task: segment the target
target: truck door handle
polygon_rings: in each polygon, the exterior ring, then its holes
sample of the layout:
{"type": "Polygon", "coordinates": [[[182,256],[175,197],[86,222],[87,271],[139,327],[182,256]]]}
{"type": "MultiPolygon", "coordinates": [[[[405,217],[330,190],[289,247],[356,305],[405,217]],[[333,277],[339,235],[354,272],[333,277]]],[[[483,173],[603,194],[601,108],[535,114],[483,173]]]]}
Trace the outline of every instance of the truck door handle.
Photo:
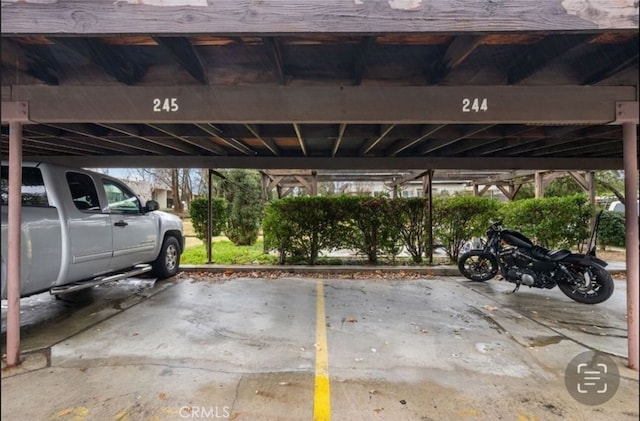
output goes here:
{"type": "Polygon", "coordinates": [[[122,220],[119,221],[115,223],[114,222],[114,226],[120,227],[124,227],[128,225],[128,223],[122,220]]]}

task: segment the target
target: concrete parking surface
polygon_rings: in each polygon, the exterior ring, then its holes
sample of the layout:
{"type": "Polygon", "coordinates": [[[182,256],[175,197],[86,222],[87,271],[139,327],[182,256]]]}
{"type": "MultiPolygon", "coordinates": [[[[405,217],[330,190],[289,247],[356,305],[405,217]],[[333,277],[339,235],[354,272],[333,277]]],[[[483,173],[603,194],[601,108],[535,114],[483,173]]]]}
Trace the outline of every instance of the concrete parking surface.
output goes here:
{"type": "Polygon", "coordinates": [[[236,276],[185,274],[174,281],[125,282],[96,289],[63,301],[42,295],[25,300],[23,349],[45,349],[27,357],[22,367],[2,371],[2,419],[13,420],[177,420],[186,419],[297,420],[325,419],[344,420],[638,420],[638,373],[626,368],[625,282],[617,279],[615,295],[601,306],[579,305],[555,290],[525,289],[511,295],[512,285],[497,281],[476,284],[459,277],[350,277],[236,276]],[[593,348],[612,356],[620,373],[620,387],[609,401],[596,405],[580,403],[571,396],[565,384],[565,370],[573,357],[593,348]],[[326,354],[326,373],[318,361],[326,354]],[[324,311],[324,322],[316,321],[324,311]]]}

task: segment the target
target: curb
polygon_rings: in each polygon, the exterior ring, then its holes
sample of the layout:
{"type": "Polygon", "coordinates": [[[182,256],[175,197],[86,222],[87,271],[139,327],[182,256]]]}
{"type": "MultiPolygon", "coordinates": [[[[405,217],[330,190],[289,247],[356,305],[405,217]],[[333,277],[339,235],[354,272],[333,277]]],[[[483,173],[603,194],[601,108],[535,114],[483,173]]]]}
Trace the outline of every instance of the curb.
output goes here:
{"type": "MultiPolygon", "coordinates": [[[[252,272],[282,272],[295,274],[314,273],[353,273],[357,272],[400,273],[407,272],[432,276],[462,276],[456,266],[450,265],[426,266],[377,266],[355,265],[281,265],[227,265],[205,264],[203,265],[181,265],[180,268],[182,272],[198,272],[221,273],[230,271],[235,273],[252,272]]],[[[608,269],[608,272],[613,275],[626,275],[626,269],[608,269]]]]}

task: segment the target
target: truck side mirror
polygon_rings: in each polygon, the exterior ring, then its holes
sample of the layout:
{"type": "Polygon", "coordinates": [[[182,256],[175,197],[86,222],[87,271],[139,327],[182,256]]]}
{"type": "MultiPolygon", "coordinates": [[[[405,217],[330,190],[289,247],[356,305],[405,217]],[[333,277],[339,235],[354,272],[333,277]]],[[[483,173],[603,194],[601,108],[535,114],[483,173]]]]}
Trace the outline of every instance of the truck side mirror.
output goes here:
{"type": "Polygon", "coordinates": [[[155,211],[159,209],[159,204],[157,201],[153,200],[149,200],[148,202],[147,200],[145,207],[145,211],[150,212],[155,211]]]}

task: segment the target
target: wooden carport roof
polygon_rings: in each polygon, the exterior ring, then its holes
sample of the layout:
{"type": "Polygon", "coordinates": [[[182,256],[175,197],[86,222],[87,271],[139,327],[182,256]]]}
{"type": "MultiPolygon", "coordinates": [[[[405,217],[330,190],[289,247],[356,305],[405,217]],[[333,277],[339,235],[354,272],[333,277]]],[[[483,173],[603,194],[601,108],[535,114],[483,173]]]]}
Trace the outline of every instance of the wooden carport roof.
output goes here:
{"type": "MultiPolygon", "coordinates": [[[[251,2],[187,0],[133,1],[2,2],[2,100],[27,103],[30,124],[24,126],[23,143],[24,158],[90,166],[307,168],[326,169],[378,168],[559,169],[605,169],[622,167],[622,132],[616,107],[638,100],[638,8],[629,1],[591,13],[575,1],[523,1],[509,8],[495,4],[406,1],[327,2],[312,6],[307,2],[251,2]]],[[[8,152],[8,126],[3,125],[0,153],[8,152]]]]}

